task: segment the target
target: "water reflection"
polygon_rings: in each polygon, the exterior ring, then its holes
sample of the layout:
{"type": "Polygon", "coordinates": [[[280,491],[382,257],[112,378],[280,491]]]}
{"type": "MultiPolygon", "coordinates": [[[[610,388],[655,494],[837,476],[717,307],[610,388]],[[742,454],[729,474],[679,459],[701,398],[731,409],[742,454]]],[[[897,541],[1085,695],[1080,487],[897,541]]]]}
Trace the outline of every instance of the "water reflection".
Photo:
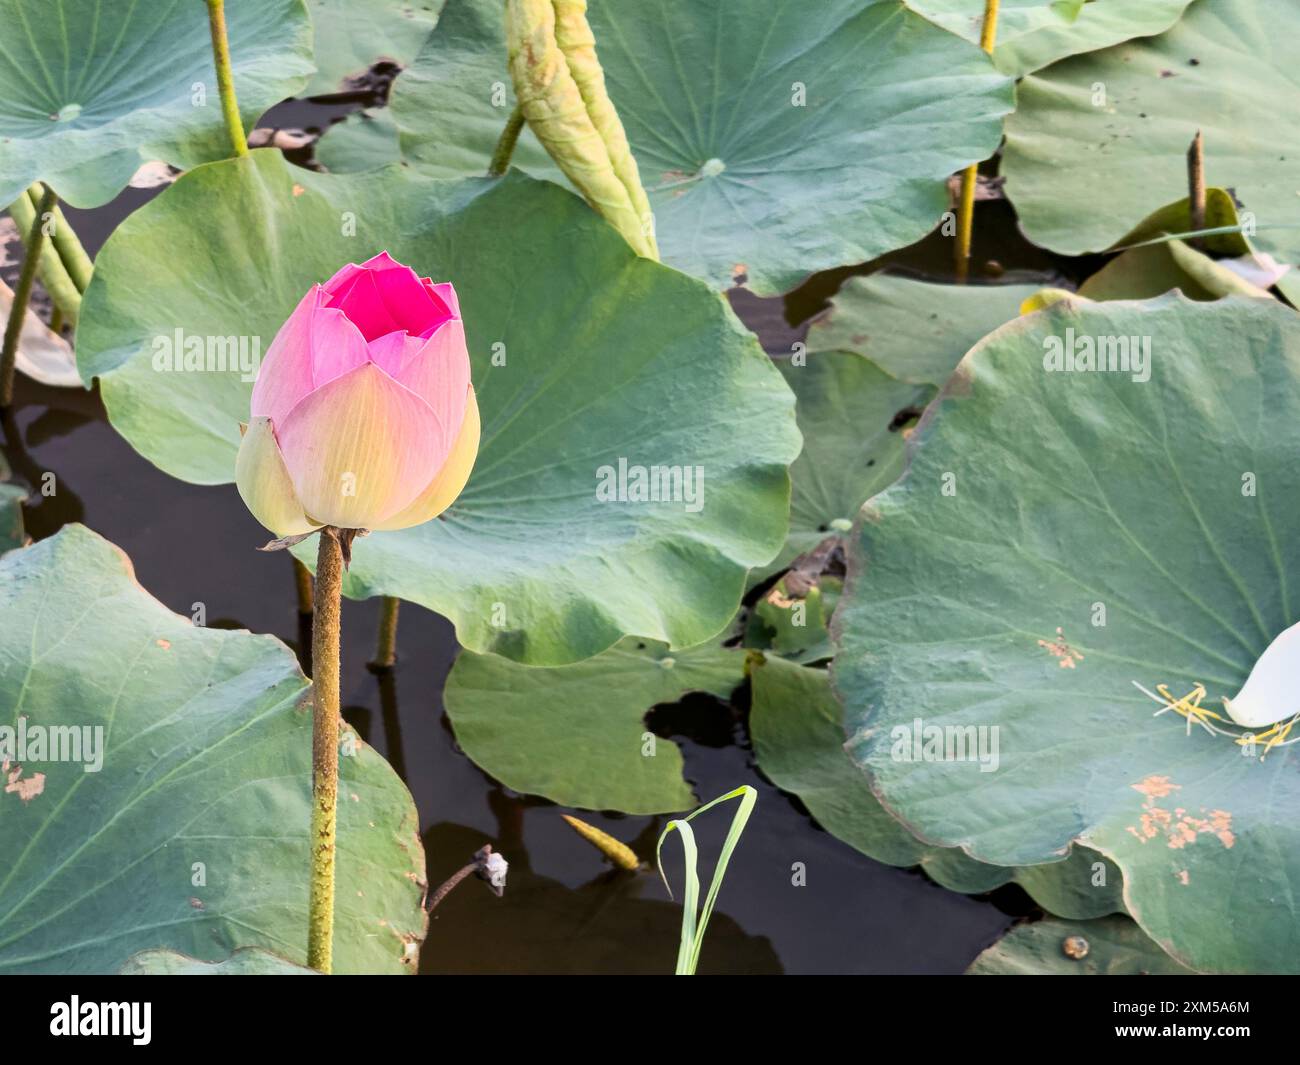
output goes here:
{"type": "MultiPolygon", "coordinates": [[[[675,965],[681,917],[680,905],[654,896],[663,889],[653,872],[629,873],[602,867],[602,858],[592,849],[588,879],[574,888],[535,871],[521,839],[485,840],[481,832],[460,824],[443,822],[430,827],[423,835],[427,854],[442,856],[429,862],[430,882],[440,883],[486,841],[511,861],[505,896],[497,899],[487,885],[473,878],[463,883],[434,910],[421,962],[422,973],[633,974],[671,974],[675,965]]],[[[783,968],[768,937],[748,934],[730,917],[720,912],[710,923],[699,972],[780,973],[783,968]]]]}

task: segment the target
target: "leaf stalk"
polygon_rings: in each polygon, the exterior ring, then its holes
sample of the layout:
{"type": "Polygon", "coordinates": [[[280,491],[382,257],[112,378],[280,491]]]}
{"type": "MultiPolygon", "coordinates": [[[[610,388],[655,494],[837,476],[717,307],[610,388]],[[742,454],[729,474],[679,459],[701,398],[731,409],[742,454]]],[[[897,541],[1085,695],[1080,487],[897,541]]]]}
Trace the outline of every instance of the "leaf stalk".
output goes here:
{"type": "MultiPolygon", "coordinates": [[[[971,164],[962,172],[961,187],[958,211],[955,253],[955,271],[958,282],[964,283],[968,280],[971,254],[975,194],[978,181],[978,164],[971,164]]],[[[981,29],[980,46],[984,52],[991,55],[995,46],[1000,0],[985,0],[985,10],[981,29]]]]}
{"type": "Polygon", "coordinates": [[[224,0],[206,0],[208,11],[213,55],[223,116],[235,157],[249,155],[246,136],[238,108],[234,85],[224,11],[224,0]]]}
{"type": "Polygon", "coordinates": [[[23,262],[0,353],[0,409],[8,409],[13,403],[14,379],[18,342],[31,293],[44,240],[44,216],[53,210],[56,200],[53,190],[46,184],[30,228],[23,262]]]}

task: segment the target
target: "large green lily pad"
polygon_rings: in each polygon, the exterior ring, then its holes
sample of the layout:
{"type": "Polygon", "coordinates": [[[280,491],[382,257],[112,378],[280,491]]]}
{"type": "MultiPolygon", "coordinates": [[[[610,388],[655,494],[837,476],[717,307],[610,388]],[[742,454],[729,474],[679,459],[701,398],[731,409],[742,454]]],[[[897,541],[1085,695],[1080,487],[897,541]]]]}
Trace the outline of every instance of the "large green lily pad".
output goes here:
{"type": "Polygon", "coordinates": [[[592,659],[553,669],[530,668],[497,656],[461,652],[448,678],[443,699],[459,744],[476,764],[515,791],[542,796],[562,805],[640,814],[682,811],[698,802],[684,778],[680,748],[647,732],[645,716],[656,705],[676,702],[689,692],[705,692],[726,700],[743,679],[744,653],[712,643],[674,653],[661,643],[628,639],[592,659]]]}
{"type": "Polygon", "coordinates": [[[1129,917],[1112,916],[1094,920],[1068,921],[1049,919],[1015,926],[996,943],[979,955],[967,971],[967,975],[1194,975],[1191,971],[1164,952],[1129,917]]]}
{"type": "Polygon", "coordinates": [[[1021,303],[1040,289],[1035,285],[954,285],[934,283],[887,273],[877,273],[849,279],[832,300],[830,309],[813,322],[806,339],[809,353],[828,351],[856,352],[869,358],[871,362],[900,381],[942,386],[966,352],[982,337],[1019,314],[1021,303]]]}
{"type": "Polygon", "coordinates": [[[119,975],[183,976],[208,975],[319,975],[315,970],[296,964],[268,951],[257,948],[240,948],[227,959],[216,961],[203,961],[169,950],[148,950],[133,956],[119,971],[119,975]]]}
{"type": "MultiPolygon", "coordinates": [[[[402,158],[439,177],[481,176],[486,172],[496,145],[517,101],[507,68],[504,35],[504,4],[491,0],[448,0],[436,28],[410,66],[395,81],[388,101],[402,158]]],[[[530,174],[562,183],[566,180],[528,126],[523,127],[512,156],[512,164],[530,174]]]]}
{"type": "Polygon", "coordinates": [[[749,729],[758,763],[764,774],[780,788],[797,795],[824,829],[875,859],[896,866],[919,865],[928,848],[876,801],[861,770],[845,755],[841,709],[832,692],[825,671],[792,663],[775,656],[762,656],[750,669],[752,696],[749,729]]]}
{"type": "MultiPolygon", "coordinates": [[[[999,69],[1019,77],[1065,57],[1099,49],[1133,38],[1159,33],[1169,28],[1182,15],[1190,0],[1001,0],[993,58],[999,69]]],[[[945,28],[973,42],[979,42],[987,0],[906,0],[907,5],[945,28]]]]}
{"type": "Polygon", "coordinates": [[[971,352],[920,428],[909,471],[868,508],[850,555],[850,579],[831,627],[837,639],[834,681],[846,707],[853,752],[885,804],[922,837],[1002,866],[1044,862],[1079,840],[1112,858],[1124,872],[1126,909],[1161,946],[1197,970],[1288,971],[1300,966],[1300,928],[1288,915],[1300,871],[1300,833],[1290,812],[1300,803],[1295,747],[1276,749],[1261,761],[1224,738],[1185,729],[1133,688],[1166,683],[1180,695],[1203,681],[1210,705],[1236,693],[1269,641],[1297,619],[1300,545],[1290,534],[1300,481],[1293,427],[1300,425],[1300,319],[1275,301],[1228,299],[1206,305],[1171,296],[1146,303],[1061,303],[1000,328],[971,352]],[[1044,361],[1064,337],[1149,338],[1148,381],[1123,372],[1045,372],[1044,361]],[[973,760],[939,760],[912,741],[919,727],[997,729],[1000,751],[997,771],[985,772],[973,760]]]}
{"type": "Polygon", "coordinates": [[[1282,0],[1197,0],[1169,32],[1061,62],[1020,82],[1017,112],[1009,119],[1001,171],[1025,233],[1035,242],[1067,255],[1105,249],[1155,209],[1187,193],[1186,151],[1198,129],[1204,132],[1206,182],[1233,190],[1259,225],[1257,244],[1287,262],[1300,261],[1300,228],[1267,228],[1300,222],[1300,182],[1294,160],[1300,156],[1300,107],[1292,42],[1300,32],[1300,7],[1282,0]]]}
{"type": "Polygon", "coordinates": [[[436,23],[443,0],[310,0],[314,36],[313,45],[316,73],[303,91],[303,95],[314,96],[335,93],[346,89],[350,81],[381,60],[404,66],[412,60],[436,23]]]}
{"type": "Polygon", "coordinates": [[[28,496],[26,490],[18,485],[0,482],[0,551],[6,551],[13,548],[22,546],[26,541],[22,510],[22,505],[28,496]]]}
{"type": "Polygon", "coordinates": [[[792,485],[790,525],[786,546],[770,568],[780,568],[829,537],[848,531],[862,503],[894,481],[903,469],[903,428],[934,394],[933,388],[899,381],[858,355],[839,352],[808,354],[797,364],[788,358],[776,362],[796,396],[796,413],[805,446],[790,470],[792,485]]]}
{"type": "MultiPolygon", "coordinates": [[[[0,971],[15,973],[112,973],[142,949],[167,948],[203,961],[225,959],[235,948],[261,946],[301,965],[306,955],[312,722],[303,698],[308,686],[291,651],[270,636],[195,627],[161,605],[136,584],[129,561],[118,549],[79,525],[0,559],[0,725],[25,730],[25,750],[13,735],[0,816],[0,971]],[[56,761],[34,747],[38,730],[77,729],[80,759],[56,761]]],[[[348,730],[341,767],[335,969],[339,972],[412,972],[425,929],[423,852],[411,796],[391,768],[348,730]]]]}
{"type": "Polygon", "coordinates": [[[1020,867],[1015,870],[1013,879],[1049,914],[1076,920],[1085,920],[1125,911],[1122,873],[1114,864],[1096,851],[1076,843],[1065,861],[1020,867]]]}
{"type": "MultiPolygon", "coordinates": [[[[344,591],[354,597],[393,595],[421,603],[453,619],[462,645],[538,664],[557,664],[597,654],[630,633],[689,647],[721,631],[737,608],[748,568],[768,561],[783,544],[788,504],[787,466],[799,451],[791,394],[753,337],[709,287],[632,253],[614,231],[569,192],[518,174],[497,180],[440,181],[397,168],[365,175],[318,175],[290,167],[276,152],[258,151],[247,158],[196,168],[123,223],[101,250],[78,325],[78,362],[85,379],[98,376],[110,420],[135,448],[170,474],[205,484],[232,480],[240,420],[247,420],[251,385],[240,372],[155,371],[155,337],[259,337],[262,352],[309,285],[384,248],[425,275],[455,282],[465,321],[484,433],[477,462],[462,498],[436,522],[357,540],[344,591]],[[638,502],[633,483],[636,466],[692,469],[691,492],[679,477],[678,501],[638,502]],[[613,485],[623,459],[629,470],[622,501],[598,499],[597,484],[613,485]],[[353,217],[357,235],[343,235],[353,217]]],[[[314,561],[315,544],[299,546],[303,560],[314,561]]]]}
{"type": "Polygon", "coordinates": [[[1040,289],[1031,285],[985,286],[941,285],[884,273],[848,279],[827,310],[810,326],[804,351],[777,363],[797,397],[796,412],[805,447],[790,470],[792,483],[791,524],[785,548],[772,563],[753,572],[751,579],[768,577],[848,531],[862,504],[897,479],[903,468],[906,436],[917,417],[969,348],[981,337],[1019,313],[1020,303],[1040,289]]]}
{"type": "MultiPolygon", "coordinates": [[[[0,0],[0,204],[11,203],[33,180],[47,181],[63,199],[82,209],[98,206],[118,195],[142,163],[158,159],[184,168],[232,154],[216,83],[206,5],[195,0],[142,3],[119,0],[0,0]]],[[[301,89],[311,71],[311,25],[303,0],[228,0],[225,9],[236,95],[246,129],[268,108],[301,89]]]]}
{"type": "MultiPolygon", "coordinates": [[[[937,224],[948,203],[945,179],[963,166],[991,155],[1000,140],[1001,118],[1013,108],[1012,83],[974,46],[941,30],[894,0],[825,0],[811,8],[799,0],[773,0],[757,18],[748,0],[650,0],[635,4],[592,0],[588,14],[612,100],[619,111],[654,212],[662,260],[723,288],[742,274],[760,294],[786,291],[815,270],[869,259],[916,241],[937,224]]],[[[511,106],[500,5],[496,0],[450,0],[439,25],[414,63],[395,83],[392,101],[406,158],[445,174],[483,173],[511,106]]],[[[515,165],[549,178],[557,172],[535,139],[526,132],[514,156],[515,165]]]]}
{"type": "Polygon", "coordinates": [[[400,161],[396,129],[390,107],[364,109],[351,114],[343,121],[332,126],[315,146],[313,154],[314,160],[331,173],[352,173],[378,169],[400,161]]]}
{"type": "Polygon", "coordinates": [[[914,836],[876,799],[865,776],[845,751],[841,706],[833,695],[825,670],[804,667],[769,654],[751,659],[749,673],[752,690],[749,730],[760,769],[779,787],[798,796],[821,827],[871,858],[895,866],[920,866],[930,877],[951,890],[972,894],[986,892],[1014,880],[1049,912],[1080,920],[1123,910],[1120,872],[1096,852],[1077,845],[1066,860],[1016,869],[978,862],[957,848],[933,846],[914,836]]]}

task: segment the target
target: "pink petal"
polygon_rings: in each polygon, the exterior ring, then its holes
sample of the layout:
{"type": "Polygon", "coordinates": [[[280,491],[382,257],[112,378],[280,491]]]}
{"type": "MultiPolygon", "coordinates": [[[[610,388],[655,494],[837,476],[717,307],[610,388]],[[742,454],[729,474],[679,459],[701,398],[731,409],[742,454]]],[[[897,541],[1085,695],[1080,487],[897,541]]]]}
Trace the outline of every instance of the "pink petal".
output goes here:
{"type": "Polygon", "coordinates": [[[413,334],[428,336],[452,315],[450,310],[436,293],[431,294],[411,268],[388,260],[389,265],[373,267],[373,275],[379,292],[390,314],[400,327],[413,334]]]}
{"type": "Polygon", "coordinates": [[[428,336],[454,313],[441,295],[425,286],[412,269],[391,258],[387,252],[382,252],[358,266],[349,264],[335,274],[324,287],[329,296],[328,306],[340,309],[356,324],[368,341],[373,341],[397,329],[403,329],[413,334],[428,336]]]}
{"type": "Polygon", "coordinates": [[[360,331],[368,342],[398,329],[402,328],[390,313],[376,285],[374,273],[357,267],[357,272],[329,297],[328,307],[340,310],[360,331]]]}
{"type": "Polygon", "coordinates": [[[312,318],[327,298],[321,286],[316,285],[309,290],[279,330],[268,347],[252,391],[251,414],[252,418],[269,417],[278,424],[293,406],[314,388],[312,365],[312,318]]]}
{"type": "Polygon", "coordinates": [[[303,399],[276,430],[285,465],[304,510],[316,521],[345,528],[368,528],[407,506],[425,489],[445,461],[448,450],[438,417],[425,401],[389,377],[379,366],[367,363],[337,378],[303,399]]]}
{"type": "Polygon", "coordinates": [[[468,397],[471,375],[463,323],[458,319],[449,319],[415,352],[407,351],[405,362],[393,374],[396,380],[424,399],[436,414],[446,434],[446,446],[449,451],[460,429],[468,397]]]}
{"type": "Polygon", "coordinates": [[[391,257],[388,251],[384,250],[376,254],[362,264],[360,268],[365,270],[378,271],[390,269],[409,269],[391,257]]]}
{"type": "Polygon", "coordinates": [[[238,491],[253,516],[278,537],[309,532],[315,527],[307,518],[296,496],[275,437],[270,418],[254,417],[249,425],[241,428],[242,438],[236,461],[235,479],[238,491]]]}
{"type": "Polygon", "coordinates": [[[335,296],[348,287],[360,275],[378,270],[404,267],[384,251],[373,256],[360,265],[349,263],[338,270],[323,286],[326,292],[331,296],[335,296]]]}
{"type": "Polygon", "coordinates": [[[378,365],[391,376],[396,377],[404,364],[416,355],[427,342],[419,336],[413,336],[400,329],[368,343],[369,360],[378,365]]]}
{"type": "Polygon", "coordinates": [[[429,278],[422,278],[421,282],[430,293],[447,307],[451,315],[460,318],[461,314],[455,289],[451,282],[435,283],[429,278]]]}
{"type": "Polygon", "coordinates": [[[327,295],[331,297],[335,296],[351,283],[359,274],[364,272],[364,267],[350,263],[342,267],[322,286],[327,295]]]}
{"type": "Polygon", "coordinates": [[[338,377],[366,363],[369,359],[367,343],[360,330],[338,309],[324,307],[317,310],[312,318],[310,335],[313,373],[313,388],[319,388],[338,377]]]}

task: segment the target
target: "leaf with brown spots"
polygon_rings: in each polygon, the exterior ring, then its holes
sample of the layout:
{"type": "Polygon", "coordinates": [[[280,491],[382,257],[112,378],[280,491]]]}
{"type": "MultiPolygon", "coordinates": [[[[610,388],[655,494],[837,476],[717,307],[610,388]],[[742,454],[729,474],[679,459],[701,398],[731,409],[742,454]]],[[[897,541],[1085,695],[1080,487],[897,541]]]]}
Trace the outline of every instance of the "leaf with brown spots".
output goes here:
{"type": "Polygon", "coordinates": [[[886,808],[922,837],[1000,867],[1050,862],[1081,841],[1122,869],[1126,907],[1145,932],[1198,971],[1300,972],[1300,744],[1253,751],[1157,709],[1139,689],[1204,692],[1200,705],[1220,712],[1277,634],[1300,620],[1300,539],[1292,535],[1300,480],[1300,315],[1276,302],[1231,298],[1204,304],[1174,295],[1143,302],[1060,302],[1006,324],[975,345],[961,365],[963,391],[946,390],[929,406],[902,479],[872,501],[873,521],[860,523],[847,548],[848,578],[832,623],[835,686],[845,705],[850,751],[886,808]],[[945,730],[998,730],[998,764],[991,772],[974,761],[894,759],[893,732],[918,720],[945,730]],[[1152,355],[1146,370],[1048,371],[1053,346],[1071,338],[1136,338],[1152,355]]]}

